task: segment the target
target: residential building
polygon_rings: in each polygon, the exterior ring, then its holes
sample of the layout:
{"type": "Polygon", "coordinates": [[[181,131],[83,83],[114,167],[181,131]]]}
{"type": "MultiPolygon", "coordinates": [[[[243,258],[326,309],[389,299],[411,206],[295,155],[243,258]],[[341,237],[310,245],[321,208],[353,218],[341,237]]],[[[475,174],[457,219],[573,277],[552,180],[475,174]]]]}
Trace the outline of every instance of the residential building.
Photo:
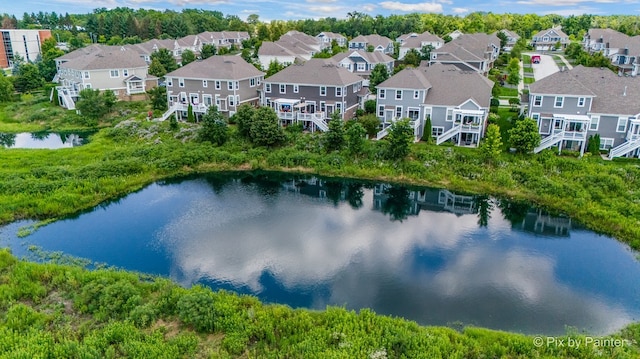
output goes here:
{"type": "Polygon", "coordinates": [[[589,136],[600,134],[600,150],[610,150],[609,154],[610,158],[621,156],[638,156],[640,145],[640,101],[640,84],[636,79],[618,76],[608,69],[590,68],[579,65],[572,69],[559,72],[544,78],[530,85],[528,116],[537,121],[540,133],[543,138],[540,144],[533,152],[539,152],[547,148],[557,147],[559,151],[569,149],[584,153],[589,136]]]}
{"type": "Polygon", "coordinates": [[[147,64],[151,64],[151,56],[154,52],[158,51],[163,48],[168,50],[175,57],[173,58],[179,59],[181,55],[181,50],[176,40],[168,39],[158,40],[160,39],[152,39],[145,42],[137,44],[124,45],[124,47],[132,50],[138,53],[140,57],[144,59],[147,64]]]}
{"type": "Polygon", "coordinates": [[[455,30],[447,35],[452,39],[450,40],[454,40],[456,39],[462,35],[464,35],[465,34],[461,31],[459,30],[455,30]]]}
{"type": "Polygon", "coordinates": [[[390,75],[393,71],[394,65],[394,59],[387,55],[381,52],[368,52],[365,50],[357,50],[355,51],[349,51],[340,53],[333,56],[332,59],[340,66],[345,68],[349,71],[360,76],[365,80],[363,85],[368,86],[369,84],[369,77],[374,67],[378,64],[383,64],[390,75]]]}
{"type": "Polygon", "coordinates": [[[334,112],[338,112],[343,120],[352,118],[357,108],[361,107],[364,98],[368,91],[363,86],[363,79],[340,66],[330,59],[312,59],[304,63],[291,65],[265,80],[261,104],[274,108],[283,125],[298,122],[302,122],[307,129],[312,130],[319,129],[324,131],[328,129],[326,122],[334,112]]]}
{"type": "Polygon", "coordinates": [[[234,31],[206,31],[197,35],[200,46],[197,50],[199,52],[201,49],[202,45],[207,44],[213,45],[217,48],[224,47],[229,47],[233,45],[237,48],[242,48],[242,42],[250,40],[250,36],[248,32],[234,31]]]}
{"type": "Polygon", "coordinates": [[[518,34],[513,31],[507,29],[503,29],[498,31],[499,32],[505,35],[507,39],[507,41],[505,45],[502,49],[502,51],[511,51],[511,50],[516,43],[520,38],[518,34]]]}
{"type": "Polygon", "coordinates": [[[354,38],[349,41],[348,46],[349,50],[357,50],[368,51],[370,45],[372,47],[374,52],[381,52],[388,55],[392,55],[394,52],[394,46],[393,41],[386,37],[375,34],[370,35],[360,35],[354,38]]]}
{"type": "Polygon", "coordinates": [[[437,63],[454,65],[464,71],[474,71],[486,76],[500,52],[500,39],[494,34],[474,33],[476,34],[464,34],[460,36],[439,48],[431,51],[431,58],[428,64],[433,64],[437,63]]]}
{"type": "Polygon", "coordinates": [[[531,44],[535,50],[540,51],[546,51],[556,49],[559,42],[560,48],[565,49],[569,42],[569,36],[563,32],[560,27],[554,27],[554,28],[543,30],[535,34],[532,38],[531,44]]]}
{"type": "Polygon", "coordinates": [[[16,56],[20,56],[24,61],[31,62],[35,61],[41,54],[41,46],[44,41],[52,36],[50,30],[34,30],[12,29],[0,29],[2,40],[0,43],[0,68],[7,68],[12,67],[16,56]]]}
{"type": "Polygon", "coordinates": [[[282,64],[289,64],[306,61],[310,59],[317,53],[321,51],[321,39],[307,35],[297,31],[292,30],[283,35],[275,42],[262,42],[258,52],[259,61],[263,69],[267,69],[271,62],[276,61],[282,64]]]}
{"type": "Polygon", "coordinates": [[[591,53],[600,52],[611,60],[612,64],[617,67],[619,74],[630,76],[637,76],[640,69],[640,36],[631,37],[627,35],[611,29],[591,29],[584,35],[583,44],[586,50],[591,53]]]}
{"type": "Polygon", "coordinates": [[[157,78],[148,75],[148,65],[135,51],[119,46],[96,45],[76,50],[57,59],[58,70],[55,79],[60,84],[57,88],[60,104],[67,109],[75,109],[75,103],[78,99],[80,90],[91,88],[103,91],[110,90],[121,100],[143,100],[146,95],[146,90],[157,85],[157,78]]]}
{"type": "Polygon", "coordinates": [[[398,38],[400,43],[398,60],[402,60],[406,54],[408,52],[413,49],[420,53],[424,47],[429,46],[433,49],[438,49],[444,45],[444,40],[437,36],[426,31],[421,34],[417,34],[413,33],[404,35],[398,38]]]}
{"type": "Polygon", "coordinates": [[[315,37],[320,39],[321,45],[321,49],[327,48],[331,49],[332,40],[336,42],[340,47],[344,47],[347,45],[347,41],[346,37],[340,34],[331,32],[321,32],[315,37]]]}
{"type": "Polygon", "coordinates": [[[462,71],[455,66],[436,63],[428,67],[406,68],[377,86],[377,114],[384,128],[378,135],[378,139],[384,137],[390,124],[401,118],[411,118],[416,138],[430,135],[435,138],[437,145],[452,139],[456,145],[477,146],[484,132],[490,104],[491,92],[493,85],[491,81],[474,71],[462,71]],[[424,125],[427,118],[431,120],[431,133],[424,135],[424,125]]]}
{"type": "Polygon", "coordinates": [[[264,73],[258,70],[239,56],[228,56],[213,56],[206,59],[193,62],[165,75],[169,110],[163,116],[163,120],[173,112],[177,112],[181,118],[186,118],[189,104],[191,104],[194,114],[199,118],[214,104],[220,112],[229,116],[233,115],[239,106],[245,103],[255,105],[259,104],[259,92],[264,81],[264,73]]]}

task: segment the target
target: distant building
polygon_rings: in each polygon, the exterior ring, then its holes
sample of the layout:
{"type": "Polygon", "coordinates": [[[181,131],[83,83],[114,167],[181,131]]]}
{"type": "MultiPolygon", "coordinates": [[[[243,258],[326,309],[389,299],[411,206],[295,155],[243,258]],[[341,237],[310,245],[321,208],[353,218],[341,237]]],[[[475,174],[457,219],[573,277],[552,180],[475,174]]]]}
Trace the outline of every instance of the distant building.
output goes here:
{"type": "Polygon", "coordinates": [[[507,41],[505,45],[502,49],[504,51],[511,51],[514,46],[516,43],[520,38],[520,36],[516,33],[512,31],[505,29],[503,29],[495,33],[497,35],[498,32],[503,34],[507,37],[507,41]]]}
{"type": "Polygon", "coordinates": [[[335,40],[339,47],[345,47],[347,43],[347,41],[346,37],[340,34],[335,33],[331,32],[321,32],[315,37],[320,39],[322,44],[322,46],[321,44],[322,49],[329,48],[330,50],[331,46],[331,42],[335,40]]]}
{"type": "Polygon", "coordinates": [[[444,40],[437,36],[425,31],[424,33],[420,34],[413,33],[404,35],[398,38],[400,43],[398,60],[402,60],[407,53],[408,52],[413,49],[420,53],[423,48],[430,45],[434,49],[438,49],[444,45],[444,40]]]}
{"type": "Polygon", "coordinates": [[[373,51],[382,52],[382,53],[390,55],[394,53],[394,48],[393,41],[386,37],[375,34],[370,35],[360,35],[350,40],[348,44],[349,50],[360,50],[367,51],[369,46],[373,47],[373,51]]]}
{"type": "Polygon", "coordinates": [[[583,44],[586,50],[591,53],[600,52],[606,57],[610,59],[613,65],[617,67],[619,74],[629,76],[637,76],[640,71],[640,35],[632,37],[611,29],[590,29],[584,37],[583,44]]]}
{"type": "Polygon", "coordinates": [[[486,76],[500,52],[500,40],[495,34],[476,33],[472,34],[463,34],[441,47],[431,51],[430,65],[437,63],[454,65],[460,69],[466,71],[474,71],[486,76]]]}
{"type": "Polygon", "coordinates": [[[16,55],[18,55],[26,61],[33,62],[41,55],[41,46],[44,41],[52,36],[50,30],[33,30],[11,29],[0,29],[2,40],[0,43],[0,68],[7,68],[12,67],[16,55]]]}
{"type": "Polygon", "coordinates": [[[565,49],[569,42],[569,36],[563,32],[559,27],[549,29],[543,30],[539,32],[533,36],[531,44],[535,50],[540,51],[544,51],[556,49],[556,45],[560,44],[560,49],[565,49]]]}
{"type": "Polygon", "coordinates": [[[301,63],[310,59],[317,53],[321,51],[322,43],[322,38],[315,37],[293,30],[284,34],[275,42],[263,41],[258,51],[258,59],[263,69],[267,69],[270,63],[276,61],[281,64],[301,63]]]}

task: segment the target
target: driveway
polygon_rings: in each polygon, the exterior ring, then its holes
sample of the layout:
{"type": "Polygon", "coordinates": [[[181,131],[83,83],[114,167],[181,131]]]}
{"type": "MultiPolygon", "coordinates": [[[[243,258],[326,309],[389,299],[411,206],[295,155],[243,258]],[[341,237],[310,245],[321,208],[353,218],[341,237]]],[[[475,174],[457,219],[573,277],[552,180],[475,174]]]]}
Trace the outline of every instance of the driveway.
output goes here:
{"type": "MultiPolygon", "coordinates": [[[[535,54],[540,56],[541,60],[539,64],[532,64],[534,79],[537,81],[541,79],[559,71],[560,70],[554,60],[551,56],[547,55],[535,54]]],[[[532,55],[531,53],[527,55],[532,55]]]]}

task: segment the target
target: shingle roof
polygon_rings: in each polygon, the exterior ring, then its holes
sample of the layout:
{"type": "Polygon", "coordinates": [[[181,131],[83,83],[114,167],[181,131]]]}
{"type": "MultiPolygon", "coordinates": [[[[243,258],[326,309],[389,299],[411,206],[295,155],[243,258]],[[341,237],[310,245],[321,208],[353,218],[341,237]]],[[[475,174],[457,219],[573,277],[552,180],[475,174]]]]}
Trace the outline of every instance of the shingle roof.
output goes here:
{"type": "Polygon", "coordinates": [[[385,88],[408,89],[427,89],[432,87],[431,84],[427,78],[424,69],[418,68],[406,68],[376,86],[379,88],[385,88]]]}
{"type": "Polygon", "coordinates": [[[263,76],[264,72],[260,71],[239,56],[213,56],[203,60],[195,61],[176,70],[165,75],[169,77],[177,77],[197,79],[211,79],[234,80],[239,80],[254,77],[263,76]]]}
{"type": "Polygon", "coordinates": [[[591,108],[591,113],[612,114],[621,114],[636,115],[640,113],[640,101],[636,100],[640,98],[640,83],[636,78],[620,77],[608,69],[586,67],[579,65],[568,71],[559,72],[542,79],[543,85],[538,87],[539,82],[530,85],[530,93],[539,94],[590,95],[594,97],[591,108]],[[553,85],[562,86],[563,92],[554,91],[553,85]],[[573,83],[573,90],[569,87],[573,83]]]}
{"type": "Polygon", "coordinates": [[[322,34],[326,37],[332,39],[344,38],[346,37],[341,34],[332,32],[324,31],[318,34],[318,37],[321,33],[322,34]]]}
{"type": "Polygon", "coordinates": [[[130,68],[147,67],[146,62],[135,51],[119,46],[104,46],[97,51],[86,53],[69,60],[60,66],[63,67],[78,70],[90,70],[109,69],[130,68]]]}
{"type": "Polygon", "coordinates": [[[268,78],[264,81],[279,83],[304,84],[338,86],[345,86],[362,81],[362,78],[350,72],[346,69],[337,65],[332,59],[312,59],[302,64],[293,64],[268,78]]]}
{"type": "Polygon", "coordinates": [[[425,32],[414,37],[410,37],[406,39],[402,46],[402,47],[415,48],[422,48],[422,42],[437,42],[444,43],[444,40],[437,36],[425,31],[425,32]]]}
{"type": "Polygon", "coordinates": [[[88,55],[89,54],[97,52],[102,50],[107,45],[93,44],[86,47],[81,48],[65,54],[56,58],[56,60],[69,60],[88,55]]]}
{"type": "Polygon", "coordinates": [[[168,51],[173,51],[175,44],[175,40],[169,39],[165,39],[161,40],[157,39],[153,39],[139,44],[128,45],[124,45],[127,47],[135,51],[140,55],[149,55],[155,51],[164,48],[170,50],[168,51]]]}
{"type": "Polygon", "coordinates": [[[369,52],[363,50],[361,51],[354,50],[356,51],[352,51],[342,52],[335,55],[332,58],[334,61],[339,62],[348,57],[358,56],[361,57],[371,64],[386,63],[392,62],[395,60],[387,55],[379,51],[369,52]]]}
{"type": "Polygon", "coordinates": [[[567,36],[560,28],[553,28],[549,29],[541,30],[532,37],[542,37],[546,34],[552,31],[556,32],[560,38],[568,38],[568,34],[567,36]]]}
{"type": "Polygon", "coordinates": [[[429,67],[421,68],[423,72],[433,87],[429,90],[424,104],[437,105],[456,106],[461,104],[469,99],[473,99],[480,106],[488,108],[490,104],[491,92],[493,85],[492,81],[474,71],[461,71],[453,65],[435,64],[429,67]]]}
{"type": "Polygon", "coordinates": [[[258,51],[258,55],[269,56],[297,56],[308,55],[315,50],[313,50],[303,43],[299,42],[290,43],[288,42],[270,42],[265,41],[261,45],[258,51]]]}
{"type": "Polygon", "coordinates": [[[375,34],[370,34],[372,35],[360,35],[352,39],[350,42],[363,42],[368,44],[366,45],[371,45],[375,47],[381,46],[386,48],[392,42],[389,38],[375,34]]]}

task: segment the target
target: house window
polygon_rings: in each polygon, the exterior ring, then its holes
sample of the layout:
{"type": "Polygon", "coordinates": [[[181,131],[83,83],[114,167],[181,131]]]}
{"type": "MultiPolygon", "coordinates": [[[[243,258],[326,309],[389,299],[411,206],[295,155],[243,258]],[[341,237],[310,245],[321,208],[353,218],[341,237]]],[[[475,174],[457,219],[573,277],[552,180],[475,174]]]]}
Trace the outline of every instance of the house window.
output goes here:
{"type": "Polygon", "coordinates": [[[450,122],[453,121],[453,109],[449,108],[447,110],[447,114],[446,121],[450,122]]]}
{"type": "Polygon", "coordinates": [[[320,96],[326,96],[326,86],[321,86],[319,92],[320,90],[320,96]]]}
{"type": "Polygon", "coordinates": [[[557,108],[561,108],[563,107],[563,103],[564,97],[560,96],[556,96],[555,98],[554,107],[557,108]]]}
{"type": "Polygon", "coordinates": [[[335,96],[337,97],[341,97],[342,95],[342,87],[336,87],[335,90],[335,96]]]}
{"type": "Polygon", "coordinates": [[[208,81],[206,80],[202,80],[202,86],[203,88],[207,88],[208,86],[208,81]]]}
{"type": "Polygon", "coordinates": [[[259,85],[261,84],[261,79],[259,76],[257,79],[256,77],[257,85],[259,85]]]}
{"type": "Polygon", "coordinates": [[[234,81],[236,91],[237,90],[239,90],[239,81],[234,81]]]}
{"type": "Polygon", "coordinates": [[[92,87],[93,86],[89,83],[86,83],[85,85],[84,83],[85,89],[91,89],[92,87]]]}
{"type": "Polygon", "coordinates": [[[616,130],[616,132],[625,132],[627,123],[627,118],[625,117],[620,117],[618,120],[616,130]]]}
{"type": "Polygon", "coordinates": [[[229,97],[228,95],[228,100],[229,106],[235,106],[235,96],[231,95],[229,97]]]}
{"type": "Polygon", "coordinates": [[[414,93],[413,98],[415,99],[419,99],[420,93],[420,91],[416,91],[418,90],[414,91],[414,93]]]}
{"type": "Polygon", "coordinates": [[[84,71],[84,77],[85,79],[89,79],[90,78],[90,74],[89,71],[84,71]]]}
{"type": "Polygon", "coordinates": [[[395,111],[395,117],[399,119],[400,118],[402,117],[402,108],[403,110],[402,106],[396,106],[395,111]]]}
{"type": "Polygon", "coordinates": [[[396,90],[395,99],[398,100],[402,100],[402,90],[396,90]]]}
{"type": "Polygon", "coordinates": [[[337,112],[340,113],[342,113],[342,104],[341,102],[337,102],[336,104],[335,102],[335,107],[337,112]]]}
{"type": "Polygon", "coordinates": [[[215,81],[215,88],[216,90],[220,90],[221,88],[221,81],[215,81]]]}
{"type": "Polygon", "coordinates": [[[578,107],[584,107],[585,103],[585,98],[583,97],[579,97],[578,100],[578,107]]]}
{"type": "Polygon", "coordinates": [[[320,101],[320,112],[325,112],[326,110],[326,105],[324,101],[320,101]]]}
{"type": "Polygon", "coordinates": [[[591,118],[589,128],[590,131],[596,131],[598,130],[600,117],[592,115],[591,118]]]}
{"type": "Polygon", "coordinates": [[[167,82],[166,83],[168,87],[173,87],[172,80],[172,78],[167,78],[167,82]]]}
{"type": "Polygon", "coordinates": [[[123,70],[123,75],[124,77],[128,77],[129,76],[128,69],[123,69],[122,72],[123,70]]]}
{"type": "Polygon", "coordinates": [[[366,67],[366,63],[357,63],[357,71],[365,71],[366,67]]]}
{"type": "Polygon", "coordinates": [[[271,91],[271,83],[265,83],[265,91],[266,93],[270,93],[271,91]]]}
{"type": "Polygon", "coordinates": [[[607,150],[612,148],[614,143],[614,138],[600,138],[600,150],[607,150]]]}
{"type": "Polygon", "coordinates": [[[380,117],[384,117],[385,107],[384,105],[379,105],[378,108],[378,116],[380,117]]]}
{"type": "Polygon", "coordinates": [[[110,76],[111,78],[115,78],[119,77],[119,70],[110,70],[110,76]]]}
{"type": "Polygon", "coordinates": [[[231,91],[232,91],[234,87],[233,82],[234,81],[229,81],[227,82],[228,86],[228,90],[231,91]]]}
{"type": "Polygon", "coordinates": [[[184,79],[178,79],[179,83],[179,87],[185,87],[185,84],[184,79]]]}
{"type": "Polygon", "coordinates": [[[385,99],[385,89],[378,89],[378,95],[379,99],[385,99]]]}
{"type": "Polygon", "coordinates": [[[437,126],[433,126],[435,127],[432,127],[432,131],[431,135],[434,137],[437,137],[443,134],[444,132],[444,127],[437,126]]]}
{"type": "Polygon", "coordinates": [[[293,91],[294,93],[298,93],[299,91],[299,85],[295,84],[294,86],[293,84],[293,91]]]}
{"type": "Polygon", "coordinates": [[[280,84],[279,87],[279,92],[282,94],[286,94],[286,84],[280,84]]]}
{"type": "Polygon", "coordinates": [[[256,85],[256,80],[255,78],[251,78],[250,81],[250,87],[255,87],[256,85]]]}
{"type": "Polygon", "coordinates": [[[353,84],[353,93],[355,93],[359,90],[357,82],[356,84],[353,84]]]}
{"type": "Polygon", "coordinates": [[[538,107],[540,107],[542,104],[542,96],[537,95],[535,96],[534,97],[533,106],[538,107]]]}
{"type": "Polygon", "coordinates": [[[538,113],[532,113],[531,116],[531,118],[537,122],[539,125],[540,114],[538,113]]]}

